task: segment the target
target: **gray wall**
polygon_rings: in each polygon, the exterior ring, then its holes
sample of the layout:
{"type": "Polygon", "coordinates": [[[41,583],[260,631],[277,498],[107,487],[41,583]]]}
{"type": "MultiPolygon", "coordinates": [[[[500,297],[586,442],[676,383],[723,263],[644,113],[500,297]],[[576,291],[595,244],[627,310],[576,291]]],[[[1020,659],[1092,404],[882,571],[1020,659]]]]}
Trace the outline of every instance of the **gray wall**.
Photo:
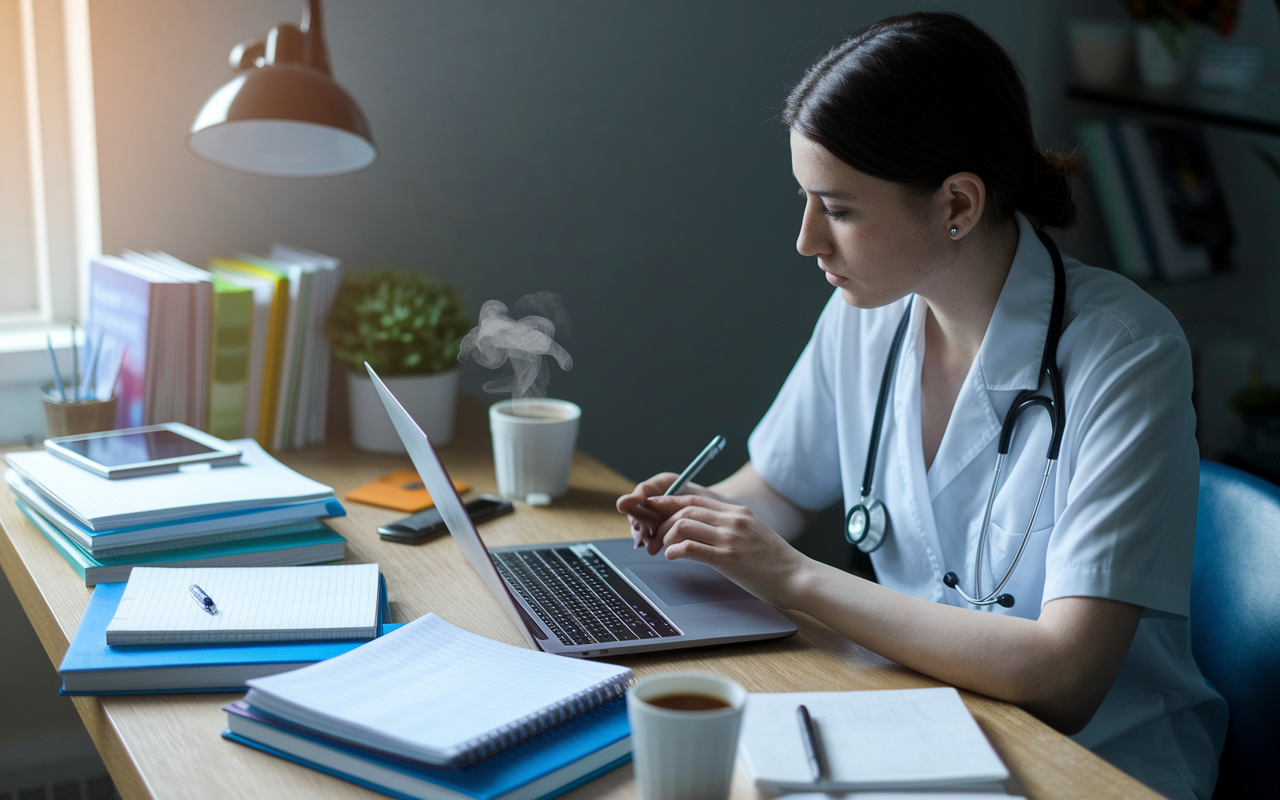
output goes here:
{"type": "MultiPolygon", "coordinates": [[[[368,115],[382,155],[369,170],[319,181],[267,179],[234,174],[199,161],[184,149],[185,132],[205,96],[232,75],[224,62],[231,45],[299,14],[296,0],[169,1],[112,0],[92,4],[105,249],[157,247],[199,264],[212,255],[264,249],[278,239],[337,254],[352,266],[393,265],[425,270],[459,285],[473,311],[488,297],[510,301],[543,288],[563,294],[572,318],[573,371],[553,376],[549,391],[585,407],[581,447],[631,477],[680,466],[717,431],[729,437],[730,447],[705,477],[713,479],[746,460],[745,439],[778,388],[831,289],[813,263],[793,250],[801,206],[790,171],[786,131],[774,119],[787,89],[816,56],[843,33],[905,7],[951,8],[971,15],[1014,51],[1038,100],[1058,101],[1046,51],[1061,48],[1043,2],[855,3],[749,3],[447,2],[331,0],[325,4],[335,73],[368,115]]],[[[468,364],[465,387],[475,394],[488,374],[468,364]]]]}

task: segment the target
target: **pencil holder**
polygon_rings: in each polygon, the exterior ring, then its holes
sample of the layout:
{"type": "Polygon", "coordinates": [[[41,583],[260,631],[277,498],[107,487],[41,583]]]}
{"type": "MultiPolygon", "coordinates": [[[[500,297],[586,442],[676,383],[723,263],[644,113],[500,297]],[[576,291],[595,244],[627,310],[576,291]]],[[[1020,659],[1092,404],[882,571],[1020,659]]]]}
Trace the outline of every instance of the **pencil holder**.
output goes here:
{"type": "Polygon", "coordinates": [[[46,424],[47,438],[52,438],[114,429],[116,425],[117,397],[104,400],[62,401],[58,396],[47,393],[42,393],[42,399],[46,424]]]}

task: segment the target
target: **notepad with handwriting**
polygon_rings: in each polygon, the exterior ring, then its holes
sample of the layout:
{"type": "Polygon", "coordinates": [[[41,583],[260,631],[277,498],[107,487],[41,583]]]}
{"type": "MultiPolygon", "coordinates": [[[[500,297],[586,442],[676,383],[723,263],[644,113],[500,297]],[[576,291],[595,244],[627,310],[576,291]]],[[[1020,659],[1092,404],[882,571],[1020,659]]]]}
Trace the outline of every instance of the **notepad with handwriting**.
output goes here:
{"type": "Polygon", "coordinates": [[[251,708],[328,737],[426,764],[441,766],[464,766],[488,757],[624,694],[633,674],[625,667],[558,656],[513,646],[463,631],[431,613],[346,654],[305,668],[247,682],[251,689],[245,699],[251,708]]]}
{"type": "Polygon", "coordinates": [[[880,789],[977,788],[1000,791],[998,784],[1010,775],[954,688],[900,690],[751,694],[744,711],[739,748],[758,788],[767,791],[851,791],[880,789]],[[827,769],[827,779],[815,785],[805,752],[796,711],[802,703],[809,709],[827,769]]]}
{"type": "Polygon", "coordinates": [[[106,631],[107,645],[344,640],[374,638],[378,617],[378,564],[345,564],[313,566],[224,568],[135,568],[131,573],[119,606],[106,631]],[[191,594],[195,584],[213,601],[216,613],[209,613],[191,594]]]}

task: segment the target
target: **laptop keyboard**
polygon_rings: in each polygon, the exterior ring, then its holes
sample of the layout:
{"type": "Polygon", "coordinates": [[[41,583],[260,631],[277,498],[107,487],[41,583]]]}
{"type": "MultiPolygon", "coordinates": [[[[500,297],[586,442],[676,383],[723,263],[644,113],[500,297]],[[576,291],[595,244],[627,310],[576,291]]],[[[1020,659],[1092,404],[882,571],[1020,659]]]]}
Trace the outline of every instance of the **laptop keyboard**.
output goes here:
{"type": "Polygon", "coordinates": [[[493,555],[497,568],[510,587],[523,599],[545,625],[565,644],[577,645],[641,640],[681,635],[681,631],[675,627],[589,545],[576,545],[543,550],[498,552],[493,555]]]}

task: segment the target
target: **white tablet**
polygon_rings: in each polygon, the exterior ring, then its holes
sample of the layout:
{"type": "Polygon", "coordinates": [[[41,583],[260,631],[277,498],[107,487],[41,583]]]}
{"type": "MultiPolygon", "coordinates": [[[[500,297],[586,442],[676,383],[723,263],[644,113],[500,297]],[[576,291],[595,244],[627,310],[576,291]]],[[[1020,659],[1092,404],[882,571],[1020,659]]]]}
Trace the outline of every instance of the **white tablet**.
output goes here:
{"type": "Polygon", "coordinates": [[[95,474],[110,479],[116,479],[176,471],[190,465],[226,466],[240,463],[241,451],[222,440],[181,423],[166,423],[155,425],[46,439],[44,445],[49,452],[95,474]]]}

